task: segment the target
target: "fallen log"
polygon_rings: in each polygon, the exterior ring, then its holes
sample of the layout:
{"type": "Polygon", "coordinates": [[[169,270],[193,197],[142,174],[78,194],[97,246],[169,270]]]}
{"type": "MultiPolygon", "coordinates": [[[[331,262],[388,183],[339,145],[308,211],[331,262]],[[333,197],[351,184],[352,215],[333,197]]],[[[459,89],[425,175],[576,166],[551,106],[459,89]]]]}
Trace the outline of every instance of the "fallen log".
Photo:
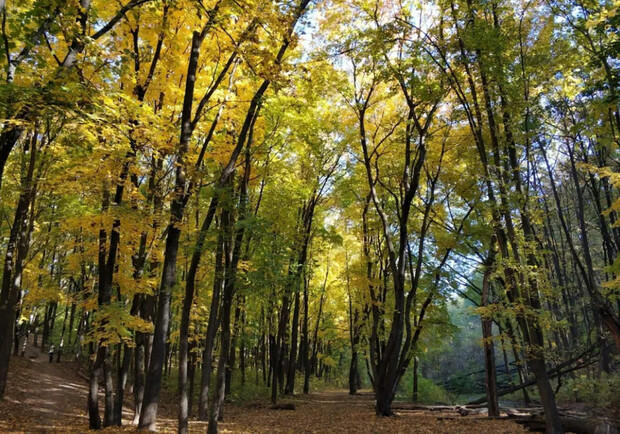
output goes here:
{"type": "MultiPolygon", "coordinates": [[[[588,366],[599,361],[594,357],[592,357],[572,367],[562,370],[562,368],[578,361],[578,359],[573,359],[547,371],[549,378],[555,378],[588,366]]],[[[500,397],[520,390],[526,387],[532,386],[537,383],[535,379],[531,379],[521,384],[513,386],[509,388],[500,390],[497,391],[497,396],[500,397]]],[[[487,399],[485,395],[484,397],[468,402],[467,405],[483,404],[487,399]]]]}
{"type": "Polygon", "coordinates": [[[456,411],[457,406],[440,405],[424,405],[401,403],[397,403],[399,404],[394,404],[390,407],[394,410],[413,410],[434,411],[456,411]]]}
{"type": "Polygon", "coordinates": [[[428,411],[428,406],[409,404],[396,404],[391,406],[392,410],[410,410],[408,411],[417,410],[428,411]]]}
{"type": "Polygon", "coordinates": [[[294,410],[296,409],[295,404],[291,403],[282,403],[280,404],[276,404],[271,406],[270,408],[273,410],[294,410]]]}
{"type": "Polygon", "coordinates": [[[437,411],[457,411],[462,408],[467,409],[486,409],[486,404],[462,405],[424,405],[408,403],[401,402],[399,403],[394,403],[391,408],[394,410],[408,410],[437,411]]]}
{"type": "Polygon", "coordinates": [[[529,417],[533,416],[532,411],[532,409],[510,408],[508,408],[500,407],[500,413],[504,413],[506,414],[508,418],[529,417]]]}
{"type": "Polygon", "coordinates": [[[438,405],[434,406],[430,406],[428,409],[428,410],[433,412],[438,411],[456,411],[457,407],[458,406],[441,405],[438,405]]]}
{"type": "Polygon", "coordinates": [[[456,411],[459,415],[464,416],[477,415],[484,414],[488,414],[488,408],[469,408],[464,406],[460,406],[456,411]]]}
{"type": "MultiPolygon", "coordinates": [[[[620,434],[620,426],[607,419],[561,415],[560,420],[565,431],[580,434],[620,434]]],[[[525,417],[512,417],[513,421],[526,427],[531,431],[545,432],[545,422],[544,415],[537,414],[525,417]]]]}
{"type": "MultiPolygon", "coordinates": [[[[579,434],[620,434],[620,421],[612,421],[608,419],[588,416],[586,413],[573,411],[565,409],[560,409],[560,419],[566,432],[571,432],[579,434]]],[[[546,427],[542,407],[517,408],[507,407],[500,407],[500,412],[506,415],[499,419],[510,419],[526,427],[531,431],[535,431],[544,432],[546,427]]],[[[462,416],[485,414],[489,412],[486,408],[469,408],[466,406],[458,406],[456,412],[462,416]]]]}

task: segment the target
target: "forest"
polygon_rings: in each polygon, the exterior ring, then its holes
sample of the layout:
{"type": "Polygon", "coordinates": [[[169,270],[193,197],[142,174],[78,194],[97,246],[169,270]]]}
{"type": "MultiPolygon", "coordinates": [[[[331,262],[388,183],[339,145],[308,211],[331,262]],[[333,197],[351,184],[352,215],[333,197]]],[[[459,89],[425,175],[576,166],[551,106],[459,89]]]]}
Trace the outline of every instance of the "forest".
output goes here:
{"type": "Polygon", "coordinates": [[[620,0],[0,0],[0,432],[160,431],[165,432],[472,432],[618,433],[620,429],[620,220],[620,0]]]}

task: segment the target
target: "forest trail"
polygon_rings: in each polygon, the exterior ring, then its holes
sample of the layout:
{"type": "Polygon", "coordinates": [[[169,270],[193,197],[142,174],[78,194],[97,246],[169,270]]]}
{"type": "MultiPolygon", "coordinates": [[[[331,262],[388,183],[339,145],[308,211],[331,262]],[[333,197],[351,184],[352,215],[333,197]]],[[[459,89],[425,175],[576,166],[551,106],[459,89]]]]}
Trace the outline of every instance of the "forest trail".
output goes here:
{"type": "Polygon", "coordinates": [[[296,406],[296,411],[281,411],[254,409],[249,410],[237,408],[230,412],[228,422],[221,425],[231,432],[316,433],[438,433],[521,433],[525,430],[514,422],[493,420],[482,417],[461,417],[456,414],[446,415],[422,410],[418,411],[396,411],[396,417],[388,418],[380,418],[374,415],[374,396],[369,392],[364,392],[352,397],[345,390],[328,390],[292,399],[296,406]]]}
{"type": "Polygon", "coordinates": [[[80,375],[75,363],[66,361],[49,363],[47,350],[43,352],[29,344],[24,357],[12,357],[6,397],[0,404],[0,432],[60,432],[65,431],[67,426],[82,426],[87,427],[88,422],[86,411],[87,381],[80,375]]]}
{"type": "MultiPolygon", "coordinates": [[[[293,402],[297,408],[293,411],[271,410],[268,404],[259,403],[242,407],[232,404],[225,406],[225,421],[220,424],[220,431],[224,433],[476,433],[519,433],[525,431],[521,426],[507,421],[488,420],[482,417],[441,416],[427,411],[399,411],[394,418],[377,418],[373,412],[374,398],[368,391],[352,397],[344,391],[330,390],[283,400],[283,402],[293,402]]],[[[47,353],[41,353],[38,348],[29,348],[25,357],[12,357],[7,396],[0,404],[0,432],[48,433],[87,432],[88,421],[86,410],[87,380],[79,373],[74,362],[49,363],[47,353]]],[[[176,432],[176,403],[177,402],[162,402],[158,424],[160,432],[176,432]]],[[[104,432],[136,432],[131,423],[132,410],[126,408],[123,415],[124,426],[120,428],[107,428],[104,432]]],[[[206,423],[193,420],[190,424],[190,432],[202,433],[206,431],[206,423]]]]}

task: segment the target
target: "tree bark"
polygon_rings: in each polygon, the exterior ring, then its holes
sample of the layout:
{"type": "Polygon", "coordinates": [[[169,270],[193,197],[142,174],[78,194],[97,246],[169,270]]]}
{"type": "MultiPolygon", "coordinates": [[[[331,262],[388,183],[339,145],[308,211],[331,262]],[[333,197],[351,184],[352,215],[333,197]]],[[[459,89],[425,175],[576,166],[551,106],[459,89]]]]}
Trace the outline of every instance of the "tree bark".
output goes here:
{"type": "MultiPolygon", "coordinates": [[[[493,339],[492,332],[492,320],[488,313],[481,315],[483,336],[485,360],[485,387],[487,399],[489,417],[499,417],[499,405],[497,393],[497,377],[493,339]]],[[[489,306],[490,290],[491,283],[490,276],[492,272],[492,263],[494,255],[490,252],[488,262],[485,267],[482,286],[481,305],[483,308],[489,306]]]]}
{"type": "MultiPolygon", "coordinates": [[[[221,1],[218,1],[212,9],[207,22],[200,32],[195,31],[192,36],[190,54],[186,79],[181,122],[181,130],[175,179],[174,196],[172,200],[169,225],[168,225],[162,277],[160,287],[153,341],[145,384],[145,388],[139,427],[155,430],[156,416],[163,369],[165,360],[166,341],[169,329],[171,293],[176,280],[176,266],[180,235],[181,230],[179,226],[183,219],[187,200],[187,185],[185,156],[188,150],[191,137],[195,126],[192,120],[194,92],[198,68],[198,61],[203,40],[214,24],[219,11],[221,1]]],[[[183,432],[184,423],[180,417],[179,422],[179,429],[183,432]]],[[[187,356],[185,352],[184,356],[185,364],[181,369],[187,370],[187,356]]]]}
{"type": "Polygon", "coordinates": [[[28,250],[30,234],[29,210],[33,203],[33,199],[36,192],[34,182],[37,151],[37,135],[35,131],[29,145],[28,163],[22,176],[21,183],[21,190],[15,212],[14,218],[6,248],[0,292],[0,400],[5,394],[11,350],[14,336],[15,316],[19,296],[21,281],[21,273],[28,250]]]}

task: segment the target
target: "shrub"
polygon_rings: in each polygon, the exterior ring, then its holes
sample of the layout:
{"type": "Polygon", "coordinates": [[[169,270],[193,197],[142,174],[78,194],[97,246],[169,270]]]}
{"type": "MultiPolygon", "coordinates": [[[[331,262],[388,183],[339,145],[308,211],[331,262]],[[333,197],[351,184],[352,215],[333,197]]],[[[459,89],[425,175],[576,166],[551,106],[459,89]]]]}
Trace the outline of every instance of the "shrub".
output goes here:
{"type": "Polygon", "coordinates": [[[583,374],[573,379],[566,379],[557,396],[559,402],[574,403],[583,402],[602,407],[620,408],[620,394],[617,393],[620,388],[620,374],[608,374],[602,373],[599,379],[588,378],[583,374]]]}

